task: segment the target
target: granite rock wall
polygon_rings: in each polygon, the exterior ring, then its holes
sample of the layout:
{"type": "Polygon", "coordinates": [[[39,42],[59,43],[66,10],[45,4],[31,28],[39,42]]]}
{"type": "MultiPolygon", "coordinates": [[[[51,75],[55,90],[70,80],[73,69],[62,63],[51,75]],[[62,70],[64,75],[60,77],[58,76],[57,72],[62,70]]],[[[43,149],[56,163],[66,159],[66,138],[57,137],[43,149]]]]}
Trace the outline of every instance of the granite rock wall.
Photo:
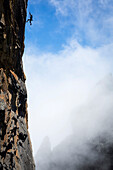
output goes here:
{"type": "Polygon", "coordinates": [[[35,168],[34,162],[32,154],[32,148],[28,131],[28,123],[27,102],[27,94],[25,82],[25,76],[23,70],[22,57],[24,50],[24,35],[26,19],[27,0],[0,0],[0,170],[10,169],[11,170],[34,170],[35,168]]]}

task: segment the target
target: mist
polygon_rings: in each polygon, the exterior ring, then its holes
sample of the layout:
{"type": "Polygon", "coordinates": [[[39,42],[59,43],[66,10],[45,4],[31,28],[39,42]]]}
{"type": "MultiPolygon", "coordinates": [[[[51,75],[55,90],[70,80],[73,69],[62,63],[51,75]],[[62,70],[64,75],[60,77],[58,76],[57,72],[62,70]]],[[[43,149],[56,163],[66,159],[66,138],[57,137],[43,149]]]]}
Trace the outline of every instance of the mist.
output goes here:
{"type": "Polygon", "coordinates": [[[89,94],[87,100],[80,106],[75,108],[70,115],[72,128],[73,130],[72,134],[68,136],[59,144],[52,149],[49,137],[45,138],[36,155],[37,165],[37,169],[46,170],[54,169],[55,170],[64,170],[85,169],[98,168],[101,170],[107,170],[111,168],[111,157],[112,153],[113,127],[113,106],[112,102],[113,96],[113,78],[111,74],[109,74],[96,84],[96,85],[89,94]]]}
{"type": "Polygon", "coordinates": [[[24,59],[24,68],[27,78],[26,83],[28,91],[28,104],[29,128],[35,161],[36,165],[36,169],[41,170],[113,170],[113,133],[113,102],[113,25],[113,0],[86,0],[88,1],[80,0],[33,0],[29,0],[28,10],[32,12],[34,17],[32,26],[30,27],[26,24],[26,35],[24,59]]]}
{"type": "MultiPolygon", "coordinates": [[[[107,166],[106,170],[109,166],[109,160],[106,160],[100,150],[103,152],[102,146],[106,143],[108,148],[112,142],[112,123],[113,108],[112,102],[113,96],[112,57],[112,44],[100,47],[95,49],[87,47],[83,47],[74,40],[70,40],[67,46],[64,46],[64,49],[57,54],[49,53],[42,53],[37,49],[37,54],[33,52],[33,46],[31,49],[31,55],[29,52],[25,54],[24,60],[25,66],[25,71],[27,74],[28,97],[29,111],[29,128],[31,136],[36,165],[38,170],[55,170],[78,169],[83,169],[86,165],[91,166],[100,158],[100,163],[104,161],[107,166]],[[97,147],[97,149],[92,149],[97,147]]],[[[102,164],[102,166],[106,166],[102,164]]]]}

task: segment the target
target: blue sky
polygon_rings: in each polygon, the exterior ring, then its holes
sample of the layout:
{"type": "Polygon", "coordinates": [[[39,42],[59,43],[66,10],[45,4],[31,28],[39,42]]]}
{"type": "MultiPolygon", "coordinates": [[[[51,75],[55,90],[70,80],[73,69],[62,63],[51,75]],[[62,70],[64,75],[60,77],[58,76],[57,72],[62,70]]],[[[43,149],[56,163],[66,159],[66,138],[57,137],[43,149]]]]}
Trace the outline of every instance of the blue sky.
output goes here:
{"type": "Polygon", "coordinates": [[[86,0],[88,1],[80,0],[29,0],[28,7],[28,12],[30,11],[33,15],[34,21],[31,27],[28,22],[26,25],[25,42],[24,67],[27,78],[26,84],[27,84],[28,93],[29,129],[33,146],[34,155],[36,153],[45,136],[49,136],[52,147],[56,146],[59,143],[67,136],[71,134],[72,130],[70,120],[71,112],[80,105],[85,102],[90,92],[94,88],[95,84],[109,74],[113,73],[113,0],[86,0]]]}
{"type": "MultiPolygon", "coordinates": [[[[71,36],[71,33],[66,30],[69,28],[64,29],[60,28],[59,21],[55,14],[55,9],[49,2],[45,0],[46,1],[40,1],[40,2],[35,4],[29,3],[29,6],[28,11],[30,11],[33,13],[34,19],[33,26],[30,28],[26,29],[26,35],[28,35],[28,36],[26,36],[26,42],[34,40],[35,42],[35,46],[37,46],[40,50],[49,51],[53,51],[55,52],[61,49],[62,44],[65,43],[65,37],[67,37],[71,36]],[[30,37],[29,34],[30,34],[31,34],[30,37]]],[[[28,25],[27,27],[29,27],[28,25]]]]}
{"type": "Polygon", "coordinates": [[[111,43],[113,38],[113,1],[111,0],[95,0],[97,1],[89,0],[85,1],[81,0],[40,0],[32,0],[34,1],[29,1],[28,10],[32,13],[34,18],[33,25],[30,29],[29,24],[27,24],[26,29],[26,42],[27,40],[26,46],[28,43],[34,42],[33,44],[41,50],[55,52],[57,52],[62,49],[64,44],[66,44],[69,39],[72,38],[77,40],[81,45],[86,46],[96,47],[101,46],[104,44],[111,43]]]}

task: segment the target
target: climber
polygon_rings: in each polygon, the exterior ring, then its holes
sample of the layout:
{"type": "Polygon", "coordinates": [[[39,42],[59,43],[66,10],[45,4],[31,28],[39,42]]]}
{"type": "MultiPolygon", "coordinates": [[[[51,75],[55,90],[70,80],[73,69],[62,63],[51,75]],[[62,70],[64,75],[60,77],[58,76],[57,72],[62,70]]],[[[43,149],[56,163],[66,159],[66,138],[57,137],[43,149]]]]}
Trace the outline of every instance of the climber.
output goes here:
{"type": "Polygon", "coordinates": [[[29,11],[30,18],[25,22],[29,22],[30,24],[31,25],[32,25],[33,17],[33,16],[29,11]]]}

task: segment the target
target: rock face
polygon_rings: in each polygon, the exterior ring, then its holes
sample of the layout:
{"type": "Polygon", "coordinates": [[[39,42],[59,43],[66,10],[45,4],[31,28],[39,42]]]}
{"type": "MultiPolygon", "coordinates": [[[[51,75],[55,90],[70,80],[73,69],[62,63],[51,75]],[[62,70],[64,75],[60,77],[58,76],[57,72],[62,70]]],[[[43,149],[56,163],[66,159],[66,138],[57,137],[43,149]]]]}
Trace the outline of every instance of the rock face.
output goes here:
{"type": "Polygon", "coordinates": [[[0,0],[0,170],[10,169],[10,170],[14,169],[23,170],[31,170],[35,169],[34,162],[32,154],[32,149],[29,136],[28,129],[28,123],[27,102],[27,93],[25,83],[25,76],[23,70],[22,60],[22,56],[24,51],[24,33],[26,20],[26,16],[27,0],[0,0]]]}

